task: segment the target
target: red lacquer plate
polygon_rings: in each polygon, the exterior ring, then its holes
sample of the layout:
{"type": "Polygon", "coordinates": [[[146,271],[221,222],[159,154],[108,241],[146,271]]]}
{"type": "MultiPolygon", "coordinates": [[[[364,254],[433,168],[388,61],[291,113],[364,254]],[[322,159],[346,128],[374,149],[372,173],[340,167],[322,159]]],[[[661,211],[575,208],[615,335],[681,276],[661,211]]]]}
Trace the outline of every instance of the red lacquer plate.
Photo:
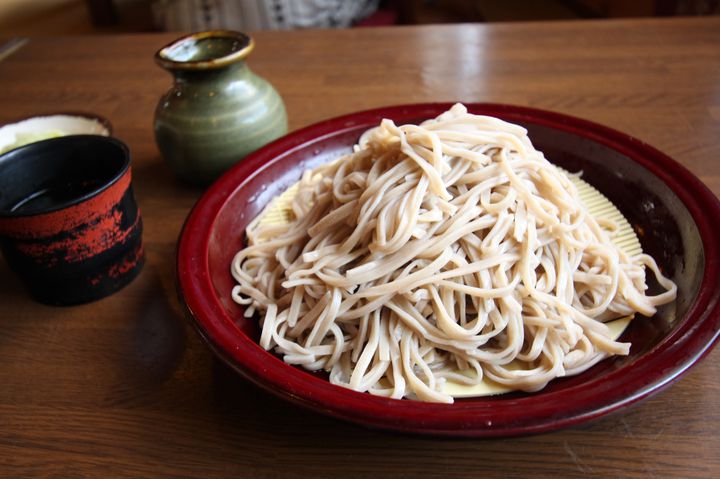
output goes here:
{"type": "Polygon", "coordinates": [[[452,104],[418,104],[370,110],[339,117],[301,129],[274,142],[244,159],[209,188],[189,215],[178,243],[178,268],[179,292],[199,332],[216,354],[248,380],[291,402],[338,418],[378,428],[433,435],[489,437],[539,433],[585,422],[633,404],[669,386],[710,350],[719,335],[720,249],[720,203],[704,184],[682,166],[659,151],[621,132],[571,116],[524,107],[492,104],[467,104],[470,112],[495,116],[527,127],[532,141],[551,161],[571,171],[583,170],[583,178],[612,200],[635,227],[645,251],[654,256],[663,269],[679,286],[677,302],[660,310],[652,319],[636,318],[620,339],[633,342],[630,356],[607,359],[581,375],[555,380],[538,393],[514,393],[491,397],[458,400],[451,405],[381,398],[332,385],[321,376],[289,365],[257,344],[259,329],[255,318],[245,319],[230,295],[234,282],[229,271],[232,257],[243,246],[245,226],[269,201],[299,179],[301,172],[349,151],[362,132],[387,117],[398,123],[418,122],[446,111],[452,104]]]}

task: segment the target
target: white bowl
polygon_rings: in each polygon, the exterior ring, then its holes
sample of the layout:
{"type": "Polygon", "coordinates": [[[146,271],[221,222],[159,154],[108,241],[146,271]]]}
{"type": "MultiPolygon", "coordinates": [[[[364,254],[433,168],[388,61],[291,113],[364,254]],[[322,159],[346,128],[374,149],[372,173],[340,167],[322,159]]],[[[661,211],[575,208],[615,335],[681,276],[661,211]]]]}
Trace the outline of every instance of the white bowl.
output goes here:
{"type": "Polygon", "coordinates": [[[0,129],[0,154],[23,145],[46,139],[62,136],[88,134],[107,136],[111,135],[111,127],[108,121],[98,116],[79,114],[52,114],[52,115],[32,117],[21,121],[4,125],[0,129]]]}

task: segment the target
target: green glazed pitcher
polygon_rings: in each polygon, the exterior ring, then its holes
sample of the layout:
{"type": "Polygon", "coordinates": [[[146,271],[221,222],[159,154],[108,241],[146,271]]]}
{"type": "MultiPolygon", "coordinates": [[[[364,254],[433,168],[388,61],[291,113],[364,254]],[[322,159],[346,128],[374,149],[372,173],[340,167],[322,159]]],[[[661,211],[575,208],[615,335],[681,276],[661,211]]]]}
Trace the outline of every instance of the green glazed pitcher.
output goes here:
{"type": "Polygon", "coordinates": [[[195,184],[208,184],[243,157],[287,132],[287,115],[282,99],[272,86],[249,69],[245,61],[255,45],[253,39],[242,33],[230,31],[209,31],[185,36],[160,49],[155,56],[155,62],[174,76],[173,85],[160,99],[155,112],[154,128],[157,144],[165,160],[180,178],[195,184]]]}

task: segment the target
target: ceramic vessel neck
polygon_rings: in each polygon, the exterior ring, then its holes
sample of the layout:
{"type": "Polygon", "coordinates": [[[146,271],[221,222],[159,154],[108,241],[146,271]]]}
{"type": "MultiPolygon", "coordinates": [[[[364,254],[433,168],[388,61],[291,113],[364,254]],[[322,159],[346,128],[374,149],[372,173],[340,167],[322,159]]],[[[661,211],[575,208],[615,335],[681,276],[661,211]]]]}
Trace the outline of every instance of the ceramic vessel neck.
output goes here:
{"type": "Polygon", "coordinates": [[[252,72],[243,60],[221,68],[217,68],[204,70],[194,70],[166,68],[173,75],[175,83],[195,83],[225,81],[252,74],[252,72]]]}

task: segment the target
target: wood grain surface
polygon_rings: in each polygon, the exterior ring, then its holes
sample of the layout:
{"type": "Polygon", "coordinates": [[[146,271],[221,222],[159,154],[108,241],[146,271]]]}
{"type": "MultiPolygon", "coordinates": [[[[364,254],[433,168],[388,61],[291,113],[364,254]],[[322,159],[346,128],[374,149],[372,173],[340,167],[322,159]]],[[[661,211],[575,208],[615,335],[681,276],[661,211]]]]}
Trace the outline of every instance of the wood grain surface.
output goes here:
{"type": "MultiPolygon", "coordinates": [[[[92,304],[62,309],[34,304],[4,263],[0,261],[0,476],[99,477],[482,477],[493,476],[516,477],[720,477],[720,350],[715,350],[670,389],[632,408],[584,426],[537,436],[498,440],[444,440],[414,437],[364,429],[291,406],[253,387],[216,360],[185,319],[174,290],[174,247],[184,219],[201,191],[179,183],[161,160],[152,135],[152,114],[158,98],[170,84],[170,76],[152,63],[152,54],[176,35],[160,34],[70,38],[35,38],[0,62],[0,123],[29,115],[58,111],[87,110],[107,117],[132,151],[135,192],[144,216],[147,263],[141,276],[121,292],[92,304]]],[[[431,101],[486,101],[528,105],[572,114],[628,132],[666,152],[696,173],[716,194],[720,194],[720,18],[410,27],[327,31],[259,32],[249,66],[274,84],[286,101],[291,129],[356,110],[392,104],[431,101]]]]}

